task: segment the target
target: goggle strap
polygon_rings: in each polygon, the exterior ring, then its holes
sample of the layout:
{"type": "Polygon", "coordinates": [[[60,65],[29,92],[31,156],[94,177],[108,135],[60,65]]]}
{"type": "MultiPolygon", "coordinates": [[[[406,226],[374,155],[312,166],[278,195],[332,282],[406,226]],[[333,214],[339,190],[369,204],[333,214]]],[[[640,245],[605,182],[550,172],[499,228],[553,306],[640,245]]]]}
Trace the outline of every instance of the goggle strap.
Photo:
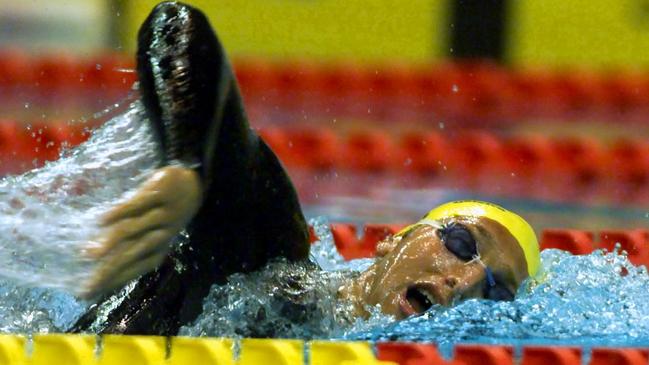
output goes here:
{"type": "Polygon", "coordinates": [[[481,266],[482,266],[485,272],[486,277],[488,285],[492,287],[496,285],[496,283],[493,272],[492,271],[481,259],[480,255],[475,255],[477,256],[473,256],[472,260],[464,264],[467,265],[476,262],[481,266]]]}
{"type": "Polygon", "coordinates": [[[488,283],[490,287],[494,287],[496,284],[494,276],[492,270],[488,267],[485,266],[484,268],[487,280],[488,283]]]}

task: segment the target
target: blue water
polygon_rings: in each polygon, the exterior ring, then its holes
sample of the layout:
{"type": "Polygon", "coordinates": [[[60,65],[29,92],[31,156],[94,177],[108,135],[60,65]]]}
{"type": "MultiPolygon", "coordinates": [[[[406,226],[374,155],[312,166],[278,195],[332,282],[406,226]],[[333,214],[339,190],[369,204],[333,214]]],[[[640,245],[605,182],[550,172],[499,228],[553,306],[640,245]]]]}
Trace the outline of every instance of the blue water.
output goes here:
{"type": "Polygon", "coordinates": [[[495,302],[484,300],[469,300],[451,308],[434,307],[422,316],[410,318],[402,321],[378,325],[369,330],[355,331],[346,334],[341,338],[359,340],[393,340],[435,342],[442,346],[462,342],[494,344],[547,344],[593,346],[649,346],[649,277],[645,268],[633,266],[624,255],[617,253],[606,253],[599,251],[589,255],[577,256],[558,250],[546,250],[541,254],[543,269],[538,279],[530,281],[520,288],[513,302],[495,302]]]}
{"type": "Polygon", "coordinates": [[[521,346],[527,345],[556,346],[578,346],[582,348],[582,365],[590,362],[590,349],[597,347],[649,347],[649,307],[647,303],[649,295],[649,277],[644,267],[634,267],[625,256],[618,253],[595,252],[589,255],[577,256],[558,250],[544,250],[540,256],[544,267],[540,280],[529,282],[518,291],[517,298],[512,302],[495,302],[483,300],[470,300],[451,308],[432,308],[427,314],[397,322],[378,324],[369,329],[353,330],[338,338],[346,340],[394,341],[409,341],[435,343],[443,356],[451,360],[454,344],[469,343],[513,346],[518,359],[521,355],[521,346]]]}
{"type": "MultiPolygon", "coordinates": [[[[509,302],[495,302],[483,300],[469,300],[451,308],[434,307],[423,315],[396,322],[375,308],[371,309],[374,314],[367,320],[351,320],[346,314],[346,306],[334,300],[338,283],[371,264],[371,260],[344,261],[336,252],[324,219],[312,221],[323,240],[312,249],[312,258],[324,270],[308,271],[303,277],[312,284],[307,291],[296,293],[324,306],[304,327],[286,329],[303,338],[329,338],[351,340],[378,340],[432,342],[447,350],[455,343],[519,344],[549,344],[590,346],[649,346],[649,276],[645,268],[632,266],[623,253],[607,253],[599,251],[585,256],[574,256],[558,250],[546,250],[541,255],[543,268],[538,278],[527,282],[518,291],[516,300],[509,302]],[[321,301],[317,295],[324,295],[321,301]]],[[[209,336],[239,336],[242,326],[263,326],[259,318],[249,318],[250,311],[264,307],[266,324],[290,325],[290,321],[276,322],[282,313],[273,313],[273,301],[269,301],[275,287],[269,278],[268,285],[260,285],[260,279],[276,277],[277,272],[287,273],[287,267],[275,262],[266,269],[252,275],[234,275],[226,286],[213,286],[212,295],[234,288],[227,306],[218,306],[214,296],[206,298],[204,312],[197,321],[183,328],[182,334],[209,336]]],[[[83,311],[87,304],[78,301],[71,295],[60,291],[17,287],[13,282],[3,281],[0,285],[0,332],[63,332],[83,311]]]]}
{"type": "MultiPolygon", "coordinates": [[[[434,342],[449,350],[454,343],[519,344],[552,344],[589,346],[649,346],[649,291],[649,276],[645,268],[633,266],[623,253],[597,251],[590,255],[576,256],[557,250],[546,250],[541,254],[543,268],[535,280],[529,280],[520,288],[513,302],[496,302],[484,300],[468,300],[450,309],[436,306],[423,315],[398,321],[381,314],[379,308],[370,308],[373,314],[367,321],[357,320],[352,322],[310,321],[311,329],[300,329],[300,337],[321,337],[350,340],[434,342]]],[[[233,289],[253,300],[237,300],[229,302],[230,308],[215,305],[214,301],[207,300],[204,312],[196,323],[184,328],[184,334],[192,335],[217,336],[223,333],[236,336],[241,317],[230,318],[229,311],[253,313],[263,308],[267,317],[272,307],[265,298],[266,294],[258,291],[260,278],[273,277],[267,270],[262,276],[248,277],[240,276],[225,286],[212,288],[213,298],[221,298],[233,289]]],[[[330,296],[320,304],[333,309],[335,290],[326,288],[333,273],[346,273],[363,270],[372,260],[345,262],[336,252],[324,220],[311,221],[322,240],[312,248],[312,257],[327,273],[318,289],[330,296]]],[[[274,267],[270,271],[282,272],[283,268],[274,267]]],[[[338,280],[344,280],[344,276],[333,276],[338,280]]]]}

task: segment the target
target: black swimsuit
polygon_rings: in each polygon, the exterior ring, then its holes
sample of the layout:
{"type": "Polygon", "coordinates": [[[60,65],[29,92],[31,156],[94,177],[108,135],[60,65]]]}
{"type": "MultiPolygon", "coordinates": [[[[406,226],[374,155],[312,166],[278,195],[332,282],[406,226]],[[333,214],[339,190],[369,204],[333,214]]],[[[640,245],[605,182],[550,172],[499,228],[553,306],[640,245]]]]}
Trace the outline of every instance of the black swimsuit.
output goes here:
{"type": "MultiPolygon", "coordinates": [[[[255,271],[274,257],[282,256],[292,260],[307,259],[309,249],[307,227],[291,182],[274,154],[250,128],[245,115],[237,84],[225,54],[206,17],[199,11],[189,6],[177,3],[162,3],[155,8],[141,27],[138,37],[137,69],[143,103],[158,135],[166,159],[165,164],[178,163],[194,168],[200,174],[204,189],[203,205],[188,227],[190,242],[174,250],[157,270],[141,277],[126,299],[98,326],[101,333],[174,335],[182,325],[194,320],[201,311],[204,298],[213,284],[222,283],[230,273],[255,271]]],[[[70,332],[88,331],[97,318],[101,302],[79,319],[70,332]]]]}

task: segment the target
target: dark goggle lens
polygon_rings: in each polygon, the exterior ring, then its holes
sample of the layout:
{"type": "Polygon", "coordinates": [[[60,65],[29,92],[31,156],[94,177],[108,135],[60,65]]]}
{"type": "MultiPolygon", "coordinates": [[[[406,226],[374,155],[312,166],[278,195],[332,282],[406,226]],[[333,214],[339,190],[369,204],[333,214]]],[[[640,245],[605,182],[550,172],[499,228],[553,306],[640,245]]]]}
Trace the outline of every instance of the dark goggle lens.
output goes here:
{"type": "Polygon", "coordinates": [[[466,227],[460,224],[454,223],[449,224],[438,231],[441,238],[446,248],[456,256],[465,261],[469,261],[478,255],[476,241],[466,227]]]}

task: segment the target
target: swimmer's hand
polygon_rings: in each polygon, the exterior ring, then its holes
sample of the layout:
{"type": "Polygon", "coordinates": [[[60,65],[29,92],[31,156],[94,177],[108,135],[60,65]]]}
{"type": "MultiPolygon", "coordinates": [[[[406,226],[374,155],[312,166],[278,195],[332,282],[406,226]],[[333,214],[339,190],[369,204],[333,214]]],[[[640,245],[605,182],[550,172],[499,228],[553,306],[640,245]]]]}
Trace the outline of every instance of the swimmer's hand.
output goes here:
{"type": "Polygon", "coordinates": [[[93,246],[88,248],[86,253],[89,257],[101,260],[101,264],[87,285],[83,297],[92,298],[120,287],[129,281],[154,269],[161,264],[170,249],[170,241],[183,229],[196,213],[202,201],[200,178],[196,172],[188,168],[177,166],[167,166],[158,170],[140,186],[134,196],[126,202],[113,208],[103,216],[100,222],[100,233],[96,239],[93,246]]]}

